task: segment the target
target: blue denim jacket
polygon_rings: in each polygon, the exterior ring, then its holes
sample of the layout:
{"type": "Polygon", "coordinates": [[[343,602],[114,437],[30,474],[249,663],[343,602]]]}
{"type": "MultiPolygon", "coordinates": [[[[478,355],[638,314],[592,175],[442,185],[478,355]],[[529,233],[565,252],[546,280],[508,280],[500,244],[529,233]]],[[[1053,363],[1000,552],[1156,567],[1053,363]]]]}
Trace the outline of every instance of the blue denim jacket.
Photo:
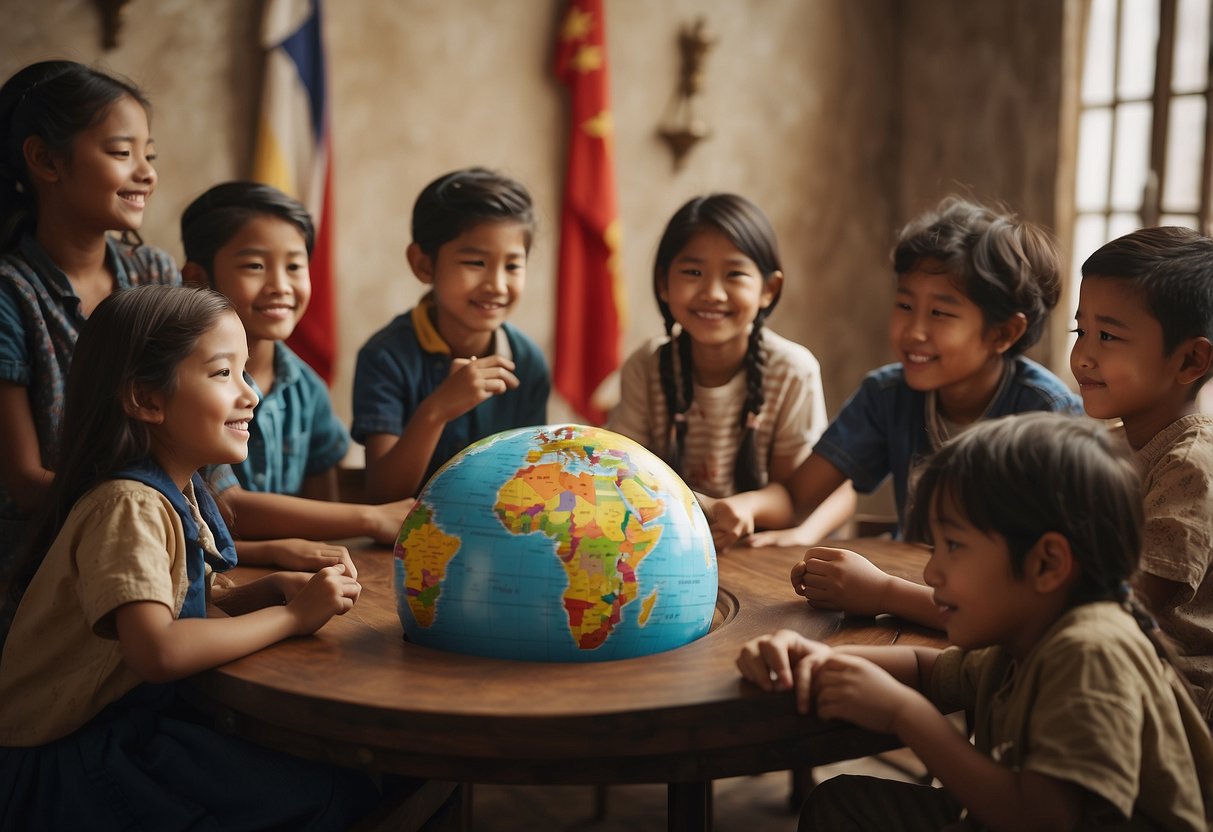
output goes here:
{"type": "MultiPolygon", "coordinates": [[[[182,521],[187,547],[187,575],[190,584],[178,618],[206,618],[206,595],[205,564],[208,556],[200,541],[200,531],[190,506],[184,495],[158,464],[150,459],[114,474],[113,479],[125,479],[137,481],[156,489],[169,500],[182,521]]],[[[219,559],[210,558],[212,569],[218,572],[226,571],[238,564],[233,540],[214,500],[199,473],[195,473],[192,478],[195,496],[201,516],[212,533],[219,555],[219,559]]]]}
{"type": "MultiPolygon", "coordinates": [[[[926,424],[926,393],[911,389],[905,382],[901,363],[884,365],[868,374],[814,447],[814,452],[828,460],[852,481],[855,489],[865,494],[873,491],[892,474],[899,525],[903,522],[910,472],[932,450],[926,424]]],[[[1047,369],[1022,355],[1010,359],[1012,376],[988,409],[988,419],[1027,411],[1054,411],[1078,415],[1083,413],[1081,400],[1047,369]]]]}

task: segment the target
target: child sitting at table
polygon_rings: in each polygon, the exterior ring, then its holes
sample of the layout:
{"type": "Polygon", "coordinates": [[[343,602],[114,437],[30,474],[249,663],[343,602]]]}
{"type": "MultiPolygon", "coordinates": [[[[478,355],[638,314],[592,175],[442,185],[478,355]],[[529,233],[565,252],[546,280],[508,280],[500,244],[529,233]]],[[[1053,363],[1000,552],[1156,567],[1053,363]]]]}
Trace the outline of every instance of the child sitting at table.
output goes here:
{"type": "MultiPolygon", "coordinates": [[[[717,193],[688,200],[670,219],[657,247],[652,286],[665,323],[666,337],[641,346],[621,367],[621,402],[612,410],[606,427],[635,439],[668,461],[708,507],[713,499],[743,493],[756,502],[764,499],[768,483],[783,483],[803,461],[826,426],[826,412],[818,362],[809,350],[770,331],[764,324],[779,300],[784,279],[775,232],[765,214],[752,202],[735,194],[717,193]]],[[[801,533],[816,542],[848,520],[856,500],[849,484],[845,484],[807,519],[801,533]]]]}
{"type": "Polygon", "coordinates": [[[853,722],[865,730],[893,734],[915,752],[944,788],[845,775],[825,781],[812,792],[801,813],[800,830],[959,828],[1021,829],[1140,828],[1204,831],[1213,819],[1213,741],[1181,677],[1168,661],[1154,621],[1137,606],[1127,583],[1136,566],[1144,534],[1140,485],[1132,462],[1100,424],[1053,414],[1032,413],[985,422],[946,444],[922,467],[908,515],[908,538],[926,542],[933,550],[923,574],[946,623],[950,648],[828,646],[787,630],[748,642],[737,660],[743,676],[767,691],[794,689],[798,711],[853,722]],[[964,708],[974,730],[971,743],[941,712],[964,708]]]}
{"type": "Polygon", "coordinates": [[[869,493],[891,474],[898,517],[903,515],[910,472],[920,457],[980,420],[1031,410],[1082,412],[1077,398],[1051,373],[1022,354],[1037,341],[1061,291],[1054,241],[1039,227],[952,196],[903,230],[892,255],[897,288],[889,325],[889,343],[902,360],[870,372],[787,483],[767,486],[784,499],[766,499],[760,512],[753,495],[741,494],[718,501],[709,511],[714,534],[726,543],[750,536],[750,545],[797,545],[817,542],[787,531],[754,532],[755,526],[779,530],[810,513],[849,479],[860,492],[869,493]]]}
{"type": "Polygon", "coordinates": [[[1119,418],[1143,476],[1145,539],[1140,568],[1133,581],[1162,628],[1178,644],[1178,666],[1192,683],[1205,720],[1213,724],[1213,416],[1198,412],[1197,397],[1213,366],[1213,240],[1184,227],[1140,229],[1104,245],[1083,263],[1071,365],[1088,414],[1101,419],[1119,418]]]}
{"type": "Polygon", "coordinates": [[[68,376],[60,461],[23,567],[35,572],[19,605],[0,664],[0,826],[7,829],[266,828],[342,829],[375,807],[380,792],[363,773],[289,757],[220,734],[188,718],[170,682],[234,660],[286,638],[309,634],[352,607],[361,593],[351,564],[341,563],[310,573],[277,572],[233,590],[211,592],[211,575],[235,564],[233,542],[197,469],[209,465],[239,463],[247,452],[248,426],[258,396],[245,380],[246,336],[229,300],[206,288],[144,286],[113,294],[97,307],[83,328],[68,376]],[[207,618],[208,595],[227,615],[207,618]]]}
{"type": "MultiPolygon", "coordinates": [[[[392,543],[413,501],[368,505],[336,502],[336,464],[344,457],[350,440],[344,426],[334,415],[325,383],[284,344],[306,311],[311,295],[309,260],[314,240],[313,222],[302,204],[271,186],[249,182],[229,182],[215,186],[194,200],[181,216],[181,232],[187,262],[181,271],[186,281],[211,287],[231,299],[248,337],[248,370],[260,398],[249,431],[249,456],[235,466],[216,466],[208,481],[233,509],[238,529],[259,523],[264,514],[275,514],[279,526],[291,525],[305,536],[329,540],[368,534],[381,542],[392,543]],[[268,495],[299,495],[320,499],[276,499],[268,495]]],[[[241,560],[273,563],[292,568],[315,568],[319,564],[302,557],[291,558],[295,550],[310,552],[320,545],[303,540],[239,541],[241,560]]]]}
{"type": "Polygon", "coordinates": [[[412,238],[406,256],[416,278],[432,288],[413,309],[397,317],[368,340],[358,354],[354,383],[352,437],[366,446],[367,492],[372,498],[383,500],[413,497],[436,469],[470,443],[502,430],[545,423],[550,383],[546,361],[535,343],[504,320],[520,299],[525,283],[527,259],[534,231],[534,217],[530,193],[519,182],[483,168],[467,168],[445,174],[429,184],[416,199],[412,219],[412,238]]]}

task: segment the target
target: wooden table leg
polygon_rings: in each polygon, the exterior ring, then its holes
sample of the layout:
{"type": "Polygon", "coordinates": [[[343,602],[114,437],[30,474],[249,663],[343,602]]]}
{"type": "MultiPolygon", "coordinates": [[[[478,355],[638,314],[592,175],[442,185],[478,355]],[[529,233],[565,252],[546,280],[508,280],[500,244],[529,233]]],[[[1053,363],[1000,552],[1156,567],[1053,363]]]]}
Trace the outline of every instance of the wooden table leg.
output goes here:
{"type": "Polygon", "coordinates": [[[712,826],[711,807],[711,781],[668,783],[667,812],[667,827],[670,832],[710,832],[712,826]]]}

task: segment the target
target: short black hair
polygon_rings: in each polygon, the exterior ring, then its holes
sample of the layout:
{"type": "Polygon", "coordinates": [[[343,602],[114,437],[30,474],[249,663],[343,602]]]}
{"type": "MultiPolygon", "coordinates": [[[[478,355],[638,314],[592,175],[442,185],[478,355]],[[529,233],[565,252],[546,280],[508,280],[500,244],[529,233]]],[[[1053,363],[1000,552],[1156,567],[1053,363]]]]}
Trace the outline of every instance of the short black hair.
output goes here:
{"type": "Polygon", "coordinates": [[[269,185],[245,181],[233,181],[214,186],[198,197],[186,209],[181,216],[181,232],[186,260],[198,264],[211,276],[215,254],[253,218],[259,216],[271,216],[284,220],[298,229],[304,238],[307,252],[310,257],[314,246],[315,236],[313,221],[304,206],[297,200],[269,185]]]}
{"type": "Polygon", "coordinates": [[[1082,276],[1124,280],[1141,292],[1150,313],[1162,326],[1164,352],[1169,355],[1183,340],[1203,336],[1213,342],[1213,240],[1189,228],[1166,226],[1140,229],[1120,237],[1104,245],[1088,257],[1081,267],[1082,276]]]}
{"type": "Polygon", "coordinates": [[[471,228],[484,222],[512,221],[523,225],[525,245],[529,251],[533,236],[535,221],[531,196],[526,187],[514,179],[482,167],[471,167],[450,172],[434,180],[422,190],[415,203],[412,216],[412,240],[427,256],[436,257],[440,247],[471,228]]]}

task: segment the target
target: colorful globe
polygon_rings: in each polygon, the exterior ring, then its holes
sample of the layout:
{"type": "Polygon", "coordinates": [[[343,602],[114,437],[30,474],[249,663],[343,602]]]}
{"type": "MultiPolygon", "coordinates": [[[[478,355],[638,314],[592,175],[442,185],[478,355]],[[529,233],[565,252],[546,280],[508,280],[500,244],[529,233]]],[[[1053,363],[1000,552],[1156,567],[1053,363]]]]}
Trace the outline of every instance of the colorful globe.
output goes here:
{"type": "Polygon", "coordinates": [[[402,526],[395,548],[394,568],[398,613],[408,641],[432,648],[508,659],[569,662],[623,659],[677,648],[707,634],[714,614],[718,582],[716,556],[706,519],[688,487],[665,463],[638,443],[607,430],[577,425],[549,425],[501,432],[470,445],[432,476],[402,526]]]}

